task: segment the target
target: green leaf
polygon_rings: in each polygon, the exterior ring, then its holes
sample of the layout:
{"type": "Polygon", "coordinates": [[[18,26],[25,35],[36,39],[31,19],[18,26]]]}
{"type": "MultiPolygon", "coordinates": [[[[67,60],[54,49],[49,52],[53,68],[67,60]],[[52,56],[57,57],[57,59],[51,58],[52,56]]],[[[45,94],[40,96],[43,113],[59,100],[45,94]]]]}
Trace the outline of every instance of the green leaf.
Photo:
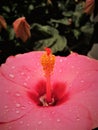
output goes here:
{"type": "Polygon", "coordinates": [[[81,31],[86,34],[90,34],[90,36],[93,32],[93,28],[94,30],[93,25],[93,24],[88,23],[86,24],[85,25],[81,27],[81,31]]]}
{"type": "Polygon", "coordinates": [[[47,25],[45,26],[43,26],[39,24],[36,23],[31,26],[32,33],[36,35],[36,36],[42,38],[40,39],[45,38],[52,36],[54,34],[58,34],[58,30],[54,29],[54,28],[47,25]],[[52,30],[52,31],[51,32],[51,30],[52,30]]]}
{"type": "Polygon", "coordinates": [[[9,40],[13,40],[15,36],[14,29],[12,28],[8,28],[9,36],[9,40]]]}
{"type": "MultiPolygon", "coordinates": [[[[67,41],[65,37],[60,35],[59,34],[57,30],[55,28],[48,26],[48,28],[49,34],[53,35],[49,38],[40,40],[35,42],[34,47],[33,49],[36,50],[44,50],[45,47],[48,47],[52,49],[53,53],[61,52],[62,51],[66,48],[67,45],[67,41]]],[[[46,26],[41,27],[44,29],[42,30],[47,30],[46,27],[46,26]]]]}
{"type": "Polygon", "coordinates": [[[69,24],[69,19],[67,18],[62,18],[64,19],[54,20],[56,19],[51,19],[52,24],[53,23],[57,23],[65,25],[69,25],[70,23],[69,24]]]}
{"type": "Polygon", "coordinates": [[[74,28],[73,32],[76,39],[79,39],[79,37],[81,33],[79,30],[75,29],[74,28]]]}

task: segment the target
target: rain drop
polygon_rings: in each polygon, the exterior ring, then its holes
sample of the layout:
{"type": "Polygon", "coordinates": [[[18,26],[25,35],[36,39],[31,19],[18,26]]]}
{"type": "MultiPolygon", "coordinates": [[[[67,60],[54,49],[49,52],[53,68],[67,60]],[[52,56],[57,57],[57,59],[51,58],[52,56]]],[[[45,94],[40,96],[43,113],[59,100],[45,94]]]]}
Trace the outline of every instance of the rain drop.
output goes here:
{"type": "Polygon", "coordinates": [[[71,68],[74,68],[74,66],[71,66],[71,68]]]}
{"type": "Polygon", "coordinates": [[[52,115],[53,114],[56,112],[52,111],[52,115]]]}
{"type": "Polygon", "coordinates": [[[12,66],[12,69],[15,69],[15,66],[12,66]]]}
{"type": "Polygon", "coordinates": [[[84,83],[84,80],[79,81],[82,83],[84,83]]]}
{"type": "Polygon", "coordinates": [[[60,68],[59,72],[61,73],[62,71],[60,68]]]}
{"type": "Polygon", "coordinates": [[[60,119],[57,119],[57,122],[60,122],[60,119]]]}
{"type": "Polygon", "coordinates": [[[24,72],[21,72],[21,75],[24,75],[24,72]]]}
{"type": "Polygon", "coordinates": [[[16,93],[16,97],[17,95],[19,98],[20,94],[21,93],[16,93]]]}
{"type": "Polygon", "coordinates": [[[20,124],[23,124],[23,121],[20,121],[20,124]]]}
{"type": "Polygon", "coordinates": [[[79,74],[79,71],[76,71],[76,74],[79,74]]]}
{"type": "Polygon", "coordinates": [[[41,64],[37,63],[37,67],[38,66],[41,64]]]}
{"type": "Polygon", "coordinates": [[[9,77],[14,78],[14,75],[13,74],[9,74],[9,77]]]}
{"type": "Polygon", "coordinates": [[[61,62],[64,60],[60,59],[60,63],[61,62]]]}
{"type": "Polygon", "coordinates": [[[38,123],[39,125],[42,124],[42,121],[39,121],[38,123]]]}
{"type": "Polygon", "coordinates": [[[84,91],[86,90],[82,91],[83,93],[87,93],[84,91]]]}
{"type": "Polygon", "coordinates": [[[25,106],[22,106],[21,109],[25,109],[25,106]]]}
{"type": "Polygon", "coordinates": [[[10,125],[8,128],[9,130],[13,128],[11,127],[10,125]]]}
{"type": "Polygon", "coordinates": [[[27,83],[24,82],[23,85],[26,86],[27,86],[27,83]]]}
{"type": "Polygon", "coordinates": [[[9,90],[6,90],[6,93],[9,93],[9,90]]]}
{"type": "Polygon", "coordinates": [[[17,114],[20,113],[18,109],[16,112],[17,114]]]}
{"type": "Polygon", "coordinates": [[[30,126],[29,122],[27,125],[28,126],[30,126]]]}
{"type": "Polygon", "coordinates": [[[9,107],[6,105],[3,107],[6,109],[9,107]]]}
{"type": "Polygon", "coordinates": [[[16,107],[20,107],[20,104],[18,103],[17,102],[16,107]]]}
{"type": "Polygon", "coordinates": [[[30,76],[27,76],[26,80],[27,82],[30,78],[30,76]]]}
{"type": "Polygon", "coordinates": [[[78,121],[81,119],[78,117],[75,119],[78,121]]]}

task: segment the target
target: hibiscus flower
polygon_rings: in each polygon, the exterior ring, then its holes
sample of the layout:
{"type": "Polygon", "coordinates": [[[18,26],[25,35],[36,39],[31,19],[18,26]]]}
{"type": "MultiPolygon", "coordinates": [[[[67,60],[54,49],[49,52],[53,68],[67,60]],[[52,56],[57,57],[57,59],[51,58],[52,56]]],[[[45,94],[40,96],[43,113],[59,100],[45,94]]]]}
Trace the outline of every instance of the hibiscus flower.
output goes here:
{"type": "Polygon", "coordinates": [[[90,130],[94,128],[98,127],[98,88],[98,61],[84,56],[73,53],[66,57],[62,57],[58,56],[55,57],[55,63],[53,67],[53,71],[51,73],[51,80],[50,78],[53,101],[50,105],[45,105],[44,97],[46,92],[46,88],[47,82],[40,60],[44,52],[37,51],[31,52],[23,54],[19,54],[15,56],[11,56],[7,59],[6,63],[1,65],[0,72],[0,130],[66,130],[90,130]]]}

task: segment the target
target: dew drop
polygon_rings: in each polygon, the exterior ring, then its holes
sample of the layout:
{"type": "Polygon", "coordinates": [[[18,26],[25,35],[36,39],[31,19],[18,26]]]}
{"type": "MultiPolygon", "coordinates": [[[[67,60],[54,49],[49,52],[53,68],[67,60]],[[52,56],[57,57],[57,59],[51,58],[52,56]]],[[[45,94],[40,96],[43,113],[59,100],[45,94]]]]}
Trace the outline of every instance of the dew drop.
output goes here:
{"type": "Polygon", "coordinates": [[[62,71],[60,68],[59,72],[61,73],[62,71]]]}
{"type": "Polygon", "coordinates": [[[74,68],[74,66],[71,66],[71,68],[74,68]]]}
{"type": "Polygon", "coordinates": [[[82,83],[84,83],[84,80],[79,81],[82,83]]]}
{"type": "Polygon", "coordinates": [[[12,69],[15,69],[15,66],[12,66],[12,69]]]}
{"type": "Polygon", "coordinates": [[[17,95],[19,98],[20,94],[21,93],[16,93],[16,97],[17,95]]]}
{"type": "Polygon", "coordinates": [[[9,93],[9,90],[4,91],[7,93],[9,93]]]}
{"type": "Polygon", "coordinates": [[[20,124],[23,124],[23,121],[20,121],[20,124]]]}
{"type": "Polygon", "coordinates": [[[9,107],[6,105],[3,107],[6,109],[9,107]]]}
{"type": "Polygon", "coordinates": [[[30,126],[29,122],[27,125],[28,126],[30,126]]]}
{"type": "Polygon", "coordinates": [[[42,124],[42,121],[39,121],[38,123],[39,125],[42,124]]]}
{"type": "Polygon", "coordinates": [[[27,82],[30,78],[30,76],[27,76],[26,80],[27,82]]]}
{"type": "Polygon", "coordinates": [[[25,86],[27,86],[27,83],[25,82],[22,84],[25,86]]]}
{"type": "Polygon", "coordinates": [[[20,104],[18,103],[17,102],[16,107],[20,107],[20,104]]]}
{"type": "Polygon", "coordinates": [[[24,75],[24,72],[21,72],[21,75],[24,75]]]}
{"type": "Polygon", "coordinates": [[[10,126],[7,128],[10,130],[13,128],[10,126]]]}
{"type": "Polygon", "coordinates": [[[78,117],[75,119],[78,121],[81,119],[78,117]]]}
{"type": "Polygon", "coordinates": [[[9,77],[14,78],[14,75],[13,74],[9,74],[9,77]]]}
{"type": "Polygon", "coordinates": [[[81,92],[86,93],[86,91],[84,90],[81,92]]]}
{"type": "Polygon", "coordinates": [[[60,119],[57,119],[57,122],[60,122],[60,119]]]}
{"type": "Polygon", "coordinates": [[[53,114],[56,112],[52,111],[52,115],[53,114]]]}
{"type": "Polygon", "coordinates": [[[16,112],[17,114],[21,112],[19,111],[18,109],[16,112]]]}
{"type": "Polygon", "coordinates": [[[79,71],[76,71],[76,74],[79,74],[79,71]]]}
{"type": "Polygon", "coordinates": [[[22,106],[21,109],[25,109],[25,106],[22,106]]]}
{"type": "Polygon", "coordinates": [[[37,67],[38,66],[41,64],[37,63],[37,67]]]}
{"type": "Polygon", "coordinates": [[[64,60],[60,59],[60,63],[61,62],[64,60]]]}

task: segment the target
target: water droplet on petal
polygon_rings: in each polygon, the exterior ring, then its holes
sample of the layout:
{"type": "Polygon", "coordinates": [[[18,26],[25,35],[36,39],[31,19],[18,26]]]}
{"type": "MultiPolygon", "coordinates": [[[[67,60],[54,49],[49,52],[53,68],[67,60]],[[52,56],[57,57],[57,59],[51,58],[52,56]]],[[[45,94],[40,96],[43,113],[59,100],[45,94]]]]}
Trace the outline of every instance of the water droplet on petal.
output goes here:
{"type": "Polygon", "coordinates": [[[25,109],[25,106],[22,106],[21,109],[25,109]]]}
{"type": "Polygon", "coordinates": [[[42,121],[39,121],[38,123],[39,125],[42,124],[42,121]]]}
{"type": "Polygon", "coordinates": [[[60,68],[59,72],[61,73],[62,71],[60,68]]]}
{"type": "Polygon", "coordinates": [[[39,66],[40,65],[38,61],[37,66],[39,66]]]}
{"type": "Polygon", "coordinates": [[[30,126],[29,122],[27,125],[28,126],[30,126]]]}
{"type": "Polygon", "coordinates": [[[23,121],[20,121],[20,124],[23,124],[23,121]]]}
{"type": "Polygon", "coordinates": [[[78,117],[75,119],[78,121],[81,119],[78,117]]]}
{"type": "Polygon", "coordinates": [[[27,82],[30,78],[30,76],[27,76],[26,80],[27,82]]]}
{"type": "Polygon", "coordinates": [[[21,112],[19,111],[18,109],[16,112],[17,114],[21,112]]]}
{"type": "Polygon", "coordinates": [[[79,71],[76,71],[76,74],[79,74],[79,71]]]}
{"type": "Polygon", "coordinates": [[[61,62],[64,60],[60,59],[60,63],[61,62]]]}
{"type": "Polygon", "coordinates": [[[25,86],[27,86],[27,83],[25,82],[22,84],[25,86]]]}
{"type": "Polygon", "coordinates": [[[74,66],[71,66],[71,68],[74,68],[74,66]]]}
{"type": "Polygon", "coordinates": [[[82,83],[84,83],[84,80],[79,81],[82,83]]]}
{"type": "Polygon", "coordinates": [[[14,75],[13,74],[9,74],[9,77],[14,78],[14,75]]]}
{"type": "Polygon", "coordinates": [[[7,128],[10,130],[13,128],[10,126],[7,128]]]}
{"type": "Polygon", "coordinates": [[[12,69],[15,69],[15,66],[12,66],[12,69]]]}
{"type": "Polygon", "coordinates": [[[16,97],[17,95],[19,98],[20,94],[21,93],[16,93],[16,97]]]}
{"type": "Polygon", "coordinates": [[[81,92],[85,93],[87,91],[84,90],[81,92]]]}
{"type": "Polygon", "coordinates": [[[24,72],[21,72],[21,75],[24,75],[24,72]]]}
{"type": "Polygon", "coordinates": [[[56,112],[52,111],[52,115],[53,114],[56,112]]]}
{"type": "Polygon", "coordinates": [[[6,109],[9,107],[6,105],[3,107],[6,109]]]}
{"type": "Polygon", "coordinates": [[[16,107],[20,107],[20,104],[18,103],[17,102],[16,107]]]}
{"type": "Polygon", "coordinates": [[[60,122],[60,119],[57,119],[57,122],[60,122]]]}
{"type": "Polygon", "coordinates": [[[9,93],[9,90],[4,91],[7,93],[9,93]]]}

